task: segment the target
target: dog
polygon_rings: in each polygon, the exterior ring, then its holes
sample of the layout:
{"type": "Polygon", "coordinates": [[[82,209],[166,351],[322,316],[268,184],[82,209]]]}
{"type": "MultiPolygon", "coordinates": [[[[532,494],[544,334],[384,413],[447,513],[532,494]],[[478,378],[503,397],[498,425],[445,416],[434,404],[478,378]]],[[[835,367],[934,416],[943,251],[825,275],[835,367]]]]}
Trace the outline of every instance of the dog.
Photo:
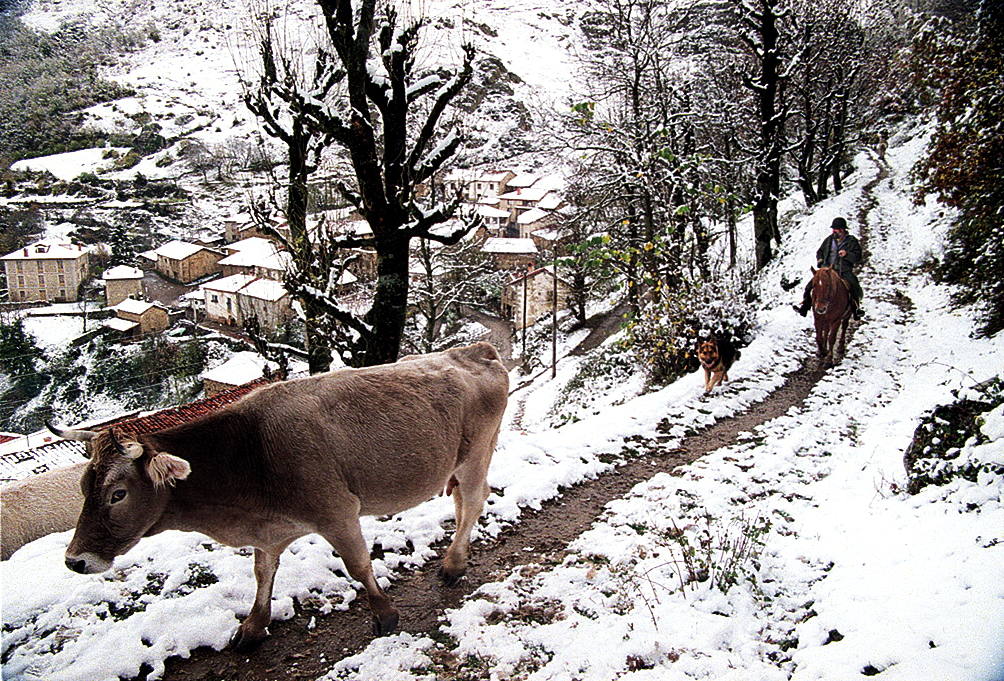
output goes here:
{"type": "Polygon", "coordinates": [[[730,341],[713,338],[699,338],[697,342],[697,356],[705,374],[705,394],[710,393],[715,386],[728,380],[728,371],[741,354],[730,341]]]}

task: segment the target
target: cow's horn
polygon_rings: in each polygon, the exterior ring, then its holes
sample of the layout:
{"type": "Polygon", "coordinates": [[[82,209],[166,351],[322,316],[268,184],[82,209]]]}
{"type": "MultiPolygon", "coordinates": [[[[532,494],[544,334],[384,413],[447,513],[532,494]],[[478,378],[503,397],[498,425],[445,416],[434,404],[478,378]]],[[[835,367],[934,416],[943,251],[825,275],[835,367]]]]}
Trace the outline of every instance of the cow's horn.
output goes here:
{"type": "Polygon", "coordinates": [[[79,429],[67,429],[58,427],[47,421],[46,425],[49,430],[56,435],[65,439],[70,440],[82,441],[87,442],[96,437],[97,432],[79,429]]]}
{"type": "Polygon", "coordinates": [[[115,447],[119,454],[129,459],[137,459],[143,454],[143,448],[139,443],[133,442],[123,446],[113,428],[110,434],[115,447]]]}

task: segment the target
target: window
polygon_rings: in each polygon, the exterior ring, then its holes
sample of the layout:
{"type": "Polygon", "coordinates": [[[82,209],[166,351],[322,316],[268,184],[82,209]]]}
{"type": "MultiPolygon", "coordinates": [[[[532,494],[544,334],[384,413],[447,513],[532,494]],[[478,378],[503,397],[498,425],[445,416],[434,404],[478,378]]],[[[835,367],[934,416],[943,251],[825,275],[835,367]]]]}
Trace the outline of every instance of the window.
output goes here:
{"type": "Polygon", "coordinates": [[[63,272],[64,270],[64,261],[60,260],[58,261],[57,262],[57,268],[59,272],[63,272]]]}
{"type": "Polygon", "coordinates": [[[63,299],[67,298],[66,297],[66,290],[64,289],[60,289],[60,297],[63,299]]]}
{"type": "Polygon", "coordinates": [[[22,288],[26,285],[25,284],[24,276],[18,276],[18,286],[22,288]]]}
{"type": "Polygon", "coordinates": [[[43,272],[43,261],[39,260],[37,262],[36,260],[37,271],[41,272],[42,270],[43,272]]]}
{"type": "Polygon", "coordinates": [[[211,302],[215,303],[219,302],[218,297],[216,294],[211,294],[210,298],[211,300],[211,302]]]}
{"type": "Polygon", "coordinates": [[[63,274],[59,274],[58,276],[58,280],[60,285],[65,285],[65,275],[63,274]]]}
{"type": "Polygon", "coordinates": [[[19,272],[23,271],[23,264],[25,264],[21,261],[17,261],[17,271],[19,272]]]}
{"type": "Polygon", "coordinates": [[[45,282],[44,275],[39,273],[38,278],[38,284],[41,288],[45,286],[45,282]]]}

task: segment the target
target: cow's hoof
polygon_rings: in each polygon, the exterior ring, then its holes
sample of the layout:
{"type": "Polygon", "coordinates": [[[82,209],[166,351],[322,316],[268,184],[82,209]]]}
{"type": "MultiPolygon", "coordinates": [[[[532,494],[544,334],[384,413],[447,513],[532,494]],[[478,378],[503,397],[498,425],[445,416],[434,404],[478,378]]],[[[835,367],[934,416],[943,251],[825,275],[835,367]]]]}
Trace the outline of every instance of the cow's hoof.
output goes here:
{"type": "Polygon", "coordinates": [[[233,650],[240,653],[246,653],[254,651],[260,646],[267,636],[266,630],[251,631],[249,627],[247,631],[242,624],[235,633],[230,642],[229,647],[233,650]]]}
{"type": "Polygon", "coordinates": [[[399,616],[396,611],[392,611],[383,615],[374,615],[373,620],[373,633],[377,636],[389,635],[395,632],[397,628],[399,620],[399,616]]]}
{"type": "Polygon", "coordinates": [[[440,567],[439,574],[440,579],[446,586],[451,587],[456,586],[464,575],[467,570],[463,568],[459,569],[448,569],[445,565],[440,567]]]}

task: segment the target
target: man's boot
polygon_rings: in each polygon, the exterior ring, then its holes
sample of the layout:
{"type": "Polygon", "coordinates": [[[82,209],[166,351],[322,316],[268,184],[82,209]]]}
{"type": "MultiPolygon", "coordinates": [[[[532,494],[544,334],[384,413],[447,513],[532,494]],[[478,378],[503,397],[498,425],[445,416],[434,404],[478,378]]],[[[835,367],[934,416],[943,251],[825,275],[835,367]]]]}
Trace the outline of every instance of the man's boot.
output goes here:
{"type": "Polygon", "coordinates": [[[852,314],[855,320],[861,320],[864,315],[864,311],[862,306],[861,301],[855,301],[855,308],[852,314]]]}
{"type": "Polygon", "coordinates": [[[797,305],[793,304],[791,308],[804,318],[807,314],[808,310],[812,303],[807,304],[803,301],[802,305],[797,305]]]}

